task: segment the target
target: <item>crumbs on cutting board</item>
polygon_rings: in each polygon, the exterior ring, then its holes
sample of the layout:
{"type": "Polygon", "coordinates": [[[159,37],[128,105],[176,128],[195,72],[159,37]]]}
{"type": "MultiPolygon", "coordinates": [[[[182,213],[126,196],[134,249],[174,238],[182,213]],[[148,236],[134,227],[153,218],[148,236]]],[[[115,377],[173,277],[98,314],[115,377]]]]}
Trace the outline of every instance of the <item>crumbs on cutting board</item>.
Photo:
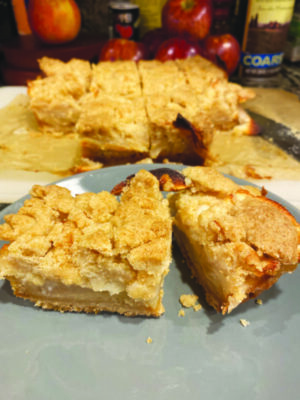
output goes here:
{"type": "Polygon", "coordinates": [[[149,336],[146,340],[147,344],[151,344],[153,341],[151,337],[149,336]]]}
{"type": "Polygon", "coordinates": [[[256,299],[255,302],[256,304],[261,305],[263,304],[263,301],[260,299],[256,299]]]}

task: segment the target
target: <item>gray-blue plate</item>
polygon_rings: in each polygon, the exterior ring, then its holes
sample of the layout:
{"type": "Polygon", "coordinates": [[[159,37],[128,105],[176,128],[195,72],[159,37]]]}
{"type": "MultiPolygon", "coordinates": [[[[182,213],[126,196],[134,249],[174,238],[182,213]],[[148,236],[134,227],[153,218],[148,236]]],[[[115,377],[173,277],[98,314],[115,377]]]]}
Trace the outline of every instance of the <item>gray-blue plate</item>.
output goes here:
{"type": "MultiPolygon", "coordinates": [[[[300,391],[300,270],[282,277],[278,283],[260,296],[264,304],[258,305],[252,300],[240,306],[229,315],[221,316],[205,304],[201,290],[192,280],[178,249],[174,244],[173,260],[169,274],[166,278],[164,302],[166,313],[160,318],[129,318],[107,313],[92,315],[46,311],[36,308],[29,302],[14,297],[7,282],[3,282],[0,292],[0,398],[4,400],[68,400],[110,399],[117,400],[175,400],[179,399],[232,400],[277,400],[281,399],[298,400],[300,391]],[[183,317],[177,316],[180,309],[179,296],[184,293],[197,293],[204,307],[198,313],[189,308],[183,317]],[[247,319],[251,324],[243,328],[238,320],[247,319]],[[147,343],[148,336],[152,338],[152,344],[147,343]]],[[[161,164],[114,167],[77,175],[58,182],[74,192],[109,190],[117,183],[141,168],[150,169],[161,167],[161,164]]],[[[23,204],[24,198],[0,212],[1,223],[5,214],[15,212],[23,204]]],[[[300,214],[295,208],[276,196],[270,194],[271,198],[283,204],[300,220],[300,214]]],[[[245,185],[245,181],[234,179],[245,185]]]]}

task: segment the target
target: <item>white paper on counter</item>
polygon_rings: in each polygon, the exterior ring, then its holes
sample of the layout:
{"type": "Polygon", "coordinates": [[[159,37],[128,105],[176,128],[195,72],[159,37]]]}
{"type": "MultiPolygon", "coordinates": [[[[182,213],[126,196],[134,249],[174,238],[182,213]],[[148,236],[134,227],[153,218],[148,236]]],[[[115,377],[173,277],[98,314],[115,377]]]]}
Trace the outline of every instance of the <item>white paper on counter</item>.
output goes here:
{"type": "Polygon", "coordinates": [[[46,185],[47,184],[61,179],[61,176],[60,176],[45,172],[38,172],[38,173],[27,171],[9,170],[4,172],[0,172],[0,203],[11,203],[28,194],[30,190],[34,184],[46,185]]]}
{"type": "Polygon", "coordinates": [[[2,108],[9,104],[12,100],[13,101],[16,96],[20,94],[27,94],[27,88],[24,86],[3,86],[5,87],[0,87],[0,108],[2,108]]]}

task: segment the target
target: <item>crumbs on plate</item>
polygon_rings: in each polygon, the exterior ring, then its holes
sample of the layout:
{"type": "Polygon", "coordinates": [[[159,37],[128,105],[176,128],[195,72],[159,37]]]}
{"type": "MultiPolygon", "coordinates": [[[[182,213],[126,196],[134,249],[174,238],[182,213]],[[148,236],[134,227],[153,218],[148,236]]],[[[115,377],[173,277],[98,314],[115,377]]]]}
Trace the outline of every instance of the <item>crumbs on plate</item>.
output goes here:
{"type": "Polygon", "coordinates": [[[240,324],[244,327],[246,327],[250,325],[250,322],[248,320],[244,319],[240,319],[240,324]]]}
{"type": "Polygon", "coordinates": [[[199,304],[195,304],[193,307],[194,311],[197,312],[202,309],[202,305],[198,303],[199,304]]]}
{"type": "Polygon", "coordinates": [[[193,294],[182,294],[179,299],[180,302],[183,307],[188,308],[193,308],[196,312],[202,309],[202,305],[198,303],[198,296],[193,294]]]}
{"type": "Polygon", "coordinates": [[[182,309],[180,309],[178,313],[179,318],[180,317],[184,317],[185,315],[185,311],[182,309]]]}
{"type": "Polygon", "coordinates": [[[179,300],[183,307],[189,308],[195,306],[196,302],[198,301],[198,297],[197,295],[187,294],[182,294],[179,300]]]}

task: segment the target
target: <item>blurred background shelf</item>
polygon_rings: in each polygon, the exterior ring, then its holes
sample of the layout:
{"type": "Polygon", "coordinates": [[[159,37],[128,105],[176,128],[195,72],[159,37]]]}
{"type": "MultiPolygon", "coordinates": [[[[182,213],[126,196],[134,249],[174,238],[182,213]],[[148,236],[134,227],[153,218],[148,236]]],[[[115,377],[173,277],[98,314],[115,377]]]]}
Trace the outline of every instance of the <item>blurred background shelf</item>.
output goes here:
{"type": "Polygon", "coordinates": [[[0,85],[25,85],[27,80],[34,79],[38,72],[38,68],[37,59],[43,56],[55,57],[67,62],[72,56],[93,61],[97,60],[103,41],[108,39],[108,0],[76,0],[81,11],[82,21],[80,35],[72,42],[62,45],[49,45],[43,44],[31,35],[23,35],[19,34],[11,0],[0,0],[0,85]]]}
{"type": "Polygon", "coordinates": [[[34,79],[39,74],[38,59],[44,56],[60,59],[64,61],[68,61],[72,58],[79,58],[91,61],[97,61],[104,39],[87,34],[82,34],[70,43],[62,45],[49,45],[43,44],[32,35],[20,36],[13,37],[1,43],[1,51],[3,56],[2,63],[2,77],[5,85],[26,85],[27,80],[34,79]]]}

